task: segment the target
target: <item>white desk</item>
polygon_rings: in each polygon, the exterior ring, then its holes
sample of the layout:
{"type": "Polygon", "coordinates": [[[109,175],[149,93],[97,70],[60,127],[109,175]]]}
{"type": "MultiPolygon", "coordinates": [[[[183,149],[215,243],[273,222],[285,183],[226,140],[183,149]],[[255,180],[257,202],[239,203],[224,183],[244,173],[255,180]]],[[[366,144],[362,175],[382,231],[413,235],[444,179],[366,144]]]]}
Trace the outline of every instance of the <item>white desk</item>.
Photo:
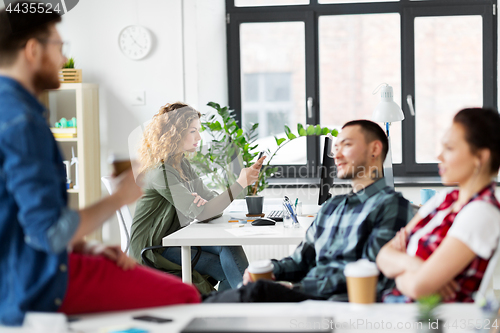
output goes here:
{"type": "MultiPolygon", "coordinates": [[[[313,316],[332,317],[336,324],[335,333],[350,332],[374,332],[378,333],[393,332],[417,332],[414,327],[408,328],[408,325],[414,325],[417,314],[417,304],[384,304],[358,305],[347,303],[320,301],[307,301],[300,303],[242,303],[182,305],[88,315],[76,316],[80,320],[70,323],[71,333],[84,333],[109,332],[112,328],[121,329],[134,327],[148,330],[149,333],[178,333],[195,317],[246,316],[256,316],[271,317],[277,315],[293,317],[313,316]],[[132,316],[149,315],[173,319],[171,323],[156,324],[133,320],[132,316]]],[[[484,328],[487,320],[476,306],[470,303],[442,304],[437,310],[437,317],[456,327],[449,327],[443,331],[448,332],[479,332],[476,330],[467,328],[468,325],[480,325],[484,328]]],[[[15,333],[28,332],[20,328],[9,328],[0,326],[0,333],[15,333]]]]}
{"type": "MultiPolygon", "coordinates": [[[[214,317],[219,316],[258,316],[271,317],[277,315],[292,317],[317,316],[332,317],[337,325],[333,332],[375,332],[379,333],[392,332],[417,332],[415,328],[408,328],[408,325],[414,325],[418,307],[414,304],[384,304],[360,305],[323,301],[307,301],[302,303],[269,303],[237,304],[206,304],[174,306],[104,314],[83,316],[82,319],[71,324],[72,332],[86,333],[95,332],[106,332],[108,328],[115,326],[132,327],[147,329],[149,333],[164,332],[174,333],[179,332],[196,316],[214,317]],[[144,314],[173,319],[170,323],[159,324],[136,321],[131,317],[144,314]],[[403,327],[398,329],[398,325],[403,327]]],[[[475,325],[476,321],[484,326],[485,319],[479,309],[473,304],[461,304],[457,303],[441,305],[437,311],[438,317],[450,323],[457,321],[457,327],[445,329],[444,332],[478,332],[473,329],[460,328],[462,319],[468,326],[469,321],[475,325]]]]}
{"type": "MultiPolygon", "coordinates": [[[[225,211],[223,216],[208,223],[193,223],[186,227],[179,230],[163,239],[163,246],[181,246],[181,255],[182,277],[183,281],[187,283],[191,283],[191,246],[227,246],[250,245],[298,245],[303,239],[307,228],[313,221],[315,217],[299,216],[300,228],[283,228],[283,223],[278,223],[274,226],[253,226],[249,223],[240,228],[234,228],[239,223],[227,223],[231,216],[237,215],[242,216],[243,208],[246,213],[246,208],[244,200],[235,200],[225,211]],[[227,230],[241,230],[250,231],[246,228],[253,228],[250,230],[257,232],[273,232],[273,234],[261,234],[237,236],[227,230]]],[[[282,199],[265,199],[264,212],[268,212],[272,210],[280,209],[282,199]]],[[[319,206],[313,205],[306,205],[302,208],[304,213],[315,213],[319,208],[319,206]]]]}

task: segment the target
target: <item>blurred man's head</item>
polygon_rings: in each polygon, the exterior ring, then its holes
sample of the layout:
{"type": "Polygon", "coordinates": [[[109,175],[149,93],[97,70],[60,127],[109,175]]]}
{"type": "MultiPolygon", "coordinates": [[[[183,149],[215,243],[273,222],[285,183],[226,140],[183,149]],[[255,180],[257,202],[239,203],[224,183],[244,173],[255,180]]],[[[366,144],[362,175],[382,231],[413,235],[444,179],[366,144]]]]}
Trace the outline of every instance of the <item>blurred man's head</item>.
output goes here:
{"type": "Polygon", "coordinates": [[[30,81],[36,91],[59,88],[58,72],[66,60],[62,53],[63,42],[54,25],[61,21],[61,17],[44,3],[35,3],[28,1],[18,1],[0,11],[0,71],[14,71],[24,79],[30,81]]]}
{"type": "Polygon", "coordinates": [[[355,120],[347,123],[342,127],[342,131],[338,135],[334,150],[335,154],[335,162],[337,166],[337,176],[342,179],[356,179],[368,177],[372,179],[377,179],[382,177],[382,165],[388,150],[388,140],[382,128],[377,124],[368,120],[355,120]]]}

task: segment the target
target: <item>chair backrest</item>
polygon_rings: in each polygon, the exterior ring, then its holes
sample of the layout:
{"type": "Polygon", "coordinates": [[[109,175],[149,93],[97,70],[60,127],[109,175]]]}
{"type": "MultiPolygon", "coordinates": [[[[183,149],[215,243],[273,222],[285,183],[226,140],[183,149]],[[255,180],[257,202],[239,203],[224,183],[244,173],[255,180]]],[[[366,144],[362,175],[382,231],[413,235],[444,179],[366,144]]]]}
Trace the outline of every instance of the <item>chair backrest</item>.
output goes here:
{"type": "MultiPolygon", "coordinates": [[[[132,222],[132,217],[129,209],[126,205],[117,210],[116,213],[118,218],[120,230],[121,248],[123,252],[128,254],[128,250],[130,245],[130,233],[132,222]]],[[[100,178],[110,194],[113,194],[115,190],[112,180],[112,177],[106,176],[100,178]]]]}
{"type": "Polygon", "coordinates": [[[485,272],[478,290],[474,298],[476,304],[480,305],[483,303],[490,293],[493,293],[493,277],[498,263],[500,258],[500,239],[498,245],[497,243],[497,247],[494,253],[489,262],[485,272]]]}

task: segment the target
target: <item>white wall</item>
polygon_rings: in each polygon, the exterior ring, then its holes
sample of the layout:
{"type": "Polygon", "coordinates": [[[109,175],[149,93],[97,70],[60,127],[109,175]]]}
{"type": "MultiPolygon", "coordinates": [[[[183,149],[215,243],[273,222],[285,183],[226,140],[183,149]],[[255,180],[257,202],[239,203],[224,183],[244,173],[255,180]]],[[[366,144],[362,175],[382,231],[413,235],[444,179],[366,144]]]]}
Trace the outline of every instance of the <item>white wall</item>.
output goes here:
{"type": "MultiPolygon", "coordinates": [[[[148,120],[167,102],[184,101],[196,107],[203,113],[207,110],[206,104],[209,100],[227,105],[227,84],[225,22],[225,0],[86,0],[80,2],[74,9],[65,15],[59,29],[63,39],[71,44],[71,54],[75,59],[76,67],[82,69],[84,82],[99,83],[100,90],[101,175],[109,174],[107,158],[112,152],[128,153],[128,136],[132,130],[148,120]],[[137,61],[130,60],[121,53],[118,46],[118,35],[123,28],[134,23],[147,27],[154,36],[154,44],[152,52],[143,60],[137,61]],[[145,90],[146,102],[145,106],[132,106],[129,99],[132,91],[145,90]]],[[[119,243],[119,236],[116,219],[112,219],[103,229],[104,240],[109,243],[119,243]]],[[[103,195],[107,191],[103,187],[103,195]]]]}
{"type": "MultiPolygon", "coordinates": [[[[101,175],[108,175],[107,156],[113,152],[128,152],[127,137],[132,130],[152,117],[163,104],[179,100],[187,102],[203,112],[207,111],[206,103],[210,101],[227,104],[227,90],[225,0],[86,0],[80,2],[71,12],[65,15],[59,29],[63,38],[71,43],[71,55],[75,57],[77,67],[83,69],[84,82],[98,83],[100,87],[101,175]],[[118,34],[125,27],[134,24],[144,25],[153,33],[155,45],[150,55],[142,60],[133,62],[121,54],[118,45],[118,34]],[[132,106],[129,101],[130,92],[144,89],[147,103],[143,106],[132,106]]],[[[286,193],[291,197],[298,197],[305,203],[313,203],[317,201],[318,189],[287,189],[286,193]]],[[[109,243],[119,243],[119,235],[116,219],[112,219],[104,228],[105,241],[109,243]]],[[[410,201],[420,204],[420,187],[397,187],[410,201]]],[[[286,192],[268,188],[263,194],[269,197],[280,197],[286,192]]],[[[349,189],[335,189],[336,195],[349,189]]]]}

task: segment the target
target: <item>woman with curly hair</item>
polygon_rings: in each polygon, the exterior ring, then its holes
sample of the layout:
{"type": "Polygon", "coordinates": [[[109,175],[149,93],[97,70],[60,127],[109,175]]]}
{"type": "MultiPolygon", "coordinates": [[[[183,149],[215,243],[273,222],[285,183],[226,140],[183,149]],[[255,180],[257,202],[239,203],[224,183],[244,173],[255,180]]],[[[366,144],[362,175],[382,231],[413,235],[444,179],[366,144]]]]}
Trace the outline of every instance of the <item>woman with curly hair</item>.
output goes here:
{"type": "MultiPolygon", "coordinates": [[[[257,180],[264,156],[251,167],[243,169],[236,182],[220,195],[208,189],[191,166],[185,155],[195,152],[201,137],[199,132],[201,127],[200,113],[187,105],[178,102],[163,106],[145,129],[139,150],[139,158],[142,165],[139,174],[143,176],[145,185],[143,196],[137,203],[131,231],[131,245],[130,254],[141,263],[141,251],[144,247],[161,245],[163,238],[185,226],[195,219],[203,221],[214,217],[221,213],[244,188],[257,180]]],[[[244,271],[249,264],[241,246],[202,246],[200,258],[193,269],[193,282],[203,294],[210,292],[214,288],[204,279],[208,275],[219,281],[219,290],[234,288],[241,282],[244,271]]],[[[179,276],[181,272],[180,247],[169,247],[165,249],[148,251],[146,255],[157,268],[179,276]]],[[[193,247],[192,252],[193,257],[197,254],[197,249],[193,247]]]]}
{"type": "Polygon", "coordinates": [[[494,110],[477,108],[463,110],[455,115],[452,125],[444,136],[442,152],[439,156],[439,174],[444,185],[452,186],[458,185],[457,189],[443,191],[432,198],[423,206],[405,228],[401,229],[392,240],[381,249],[376,259],[377,264],[384,275],[390,278],[395,278],[397,288],[387,292],[383,298],[385,302],[408,302],[435,293],[440,293],[445,302],[472,302],[474,293],[479,287],[489,261],[497,247],[500,234],[500,205],[495,196],[495,178],[498,173],[500,165],[500,114],[494,110]]]}

